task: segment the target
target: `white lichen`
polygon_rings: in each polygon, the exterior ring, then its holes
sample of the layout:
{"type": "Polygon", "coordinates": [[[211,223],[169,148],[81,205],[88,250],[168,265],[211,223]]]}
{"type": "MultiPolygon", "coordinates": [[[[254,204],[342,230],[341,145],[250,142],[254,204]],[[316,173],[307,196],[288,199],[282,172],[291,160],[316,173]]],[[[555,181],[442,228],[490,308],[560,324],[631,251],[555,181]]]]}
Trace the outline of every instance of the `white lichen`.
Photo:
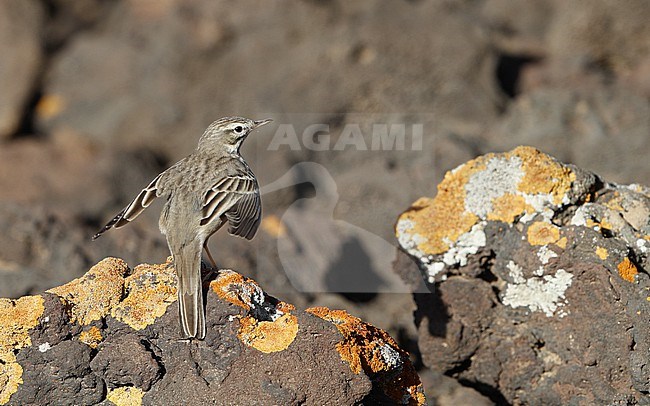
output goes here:
{"type": "Polygon", "coordinates": [[[587,220],[591,218],[590,210],[591,206],[588,202],[578,208],[571,218],[570,224],[574,226],[582,226],[587,227],[587,220]]]}
{"type": "Polygon", "coordinates": [[[515,284],[520,284],[525,282],[525,279],[523,275],[523,271],[522,268],[511,260],[510,260],[506,266],[506,268],[510,271],[509,274],[515,284]]]}
{"type": "Polygon", "coordinates": [[[51,346],[49,342],[45,342],[45,343],[39,345],[38,348],[40,352],[44,353],[51,349],[51,346]]]}
{"type": "MultiPolygon", "coordinates": [[[[566,305],[565,297],[565,293],[572,282],[573,275],[567,272],[563,269],[558,269],[554,275],[547,275],[540,277],[522,278],[517,278],[518,282],[507,285],[502,301],[503,304],[514,308],[521,307],[527,307],[531,312],[541,311],[548,317],[552,316],[557,312],[559,317],[563,317],[568,313],[563,310],[558,311],[558,309],[566,305]]],[[[511,275],[515,272],[509,267],[511,275]]],[[[518,266],[514,269],[522,270],[518,266]]]]}
{"type": "Polygon", "coordinates": [[[547,265],[551,258],[559,257],[558,256],[555,252],[548,248],[548,245],[542,245],[537,252],[537,255],[543,265],[547,265]]]}
{"type": "Polygon", "coordinates": [[[516,156],[508,158],[493,158],[488,161],[485,169],[471,175],[465,187],[466,194],[465,201],[465,209],[482,219],[486,219],[489,213],[493,211],[493,201],[498,198],[506,194],[515,194],[517,191],[517,187],[524,175],[524,171],[522,168],[522,160],[516,156]]]}
{"type": "Polygon", "coordinates": [[[418,245],[425,243],[429,240],[417,233],[412,232],[416,224],[411,219],[400,219],[397,223],[396,227],[397,235],[399,243],[408,253],[417,258],[422,262],[425,262],[421,259],[428,259],[427,254],[418,248],[418,245]]]}
{"type": "Polygon", "coordinates": [[[648,253],[649,249],[648,246],[649,244],[647,243],[649,242],[644,239],[639,239],[636,241],[636,245],[641,252],[641,253],[645,254],[648,253]]]}
{"type": "Polygon", "coordinates": [[[389,345],[384,342],[379,348],[380,354],[384,362],[392,369],[393,369],[402,365],[402,361],[399,353],[393,348],[389,345]]]}
{"type": "Polygon", "coordinates": [[[468,256],[471,255],[476,254],[480,248],[486,246],[487,240],[484,230],[487,223],[483,221],[473,225],[470,231],[459,236],[457,240],[453,242],[448,239],[444,240],[450,247],[448,251],[443,254],[443,261],[446,265],[451,266],[458,265],[463,266],[467,265],[468,256]]]}
{"type": "Polygon", "coordinates": [[[427,276],[428,282],[432,284],[435,280],[435,276],[444,270],[445,266],[446,265],[442,262],[435,262],[426,266],[427,276]]]}
{"type": "Polygon", "coordinates": [[[433,283],[435,280],[435,276],[443,270],[446,265],[442,262],[430,262],[435,258],[431,255],[428,255],[417,247],[420,244],[426,243],[429,239],[411,231],[414,229],[415,223],[409,219],[400,219],[396,226],[397,235],[400,246],[408,252],[412,256],[418,260],[420,267],[426,272],[428,283],[433,283]]]}

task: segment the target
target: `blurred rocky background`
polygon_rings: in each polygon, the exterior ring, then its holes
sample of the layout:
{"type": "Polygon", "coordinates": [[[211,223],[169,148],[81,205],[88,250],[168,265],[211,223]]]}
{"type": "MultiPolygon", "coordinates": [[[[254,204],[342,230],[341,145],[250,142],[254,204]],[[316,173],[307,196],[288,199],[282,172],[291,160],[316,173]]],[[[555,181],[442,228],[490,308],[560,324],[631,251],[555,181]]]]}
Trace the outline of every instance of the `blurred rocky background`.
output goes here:
{"type": "MultiPolygon", "coordinates": [[[[256,238],[251,243],[220,233],[210,240],[220,266],[233,268],[257,280],[271,294],[299,305],[339,307],[390,332],[418,363],[412,297],[393,278],[390,263],[397,252],[393,229],[396,217],[420,196],[431,196],[445,172],[482,153],[528,144],[615,182],[650,184],[650,9],[645,1],[583,1],[431,0],[353,2],[330,0],[273,2],[190,0],[1,0],[0,11],[0,297],[14,297],[42,291],[75,278],[105,256],[119,256],[130,264],[163,262],[169,252],[157,226],[160,202],[127,228],[111,232],[92,244],[89,237],[135,196],[157,173],[192,151],[201,133],[213,120],[226,115],[274,118],[275,122],[250,136],[242,151],[263,185],[271,185],[263,198],[265,220],[256,238]],[[422,125],[422,148],[413,148],[408,130],[404,149],[370,150],[373,123],[422,125]],[[320,151],[304,146],[302,131],[315,122],[329,125],[331,146],[320,151]],[[358,124],[369,150],[350,145],[340,151],[332,148],[346,130],[358,124]],[[301,146],[293,149],[287,142],[270,149],[284,123],[295,129],[301,146]],[[312,266],[313,274],[296,274],[292,270],[312,266]]],[[[420,370],[430,398],[441,404],[461,403],[464,395],[476,405],[479,394],[429,370],[420,370]]]]}

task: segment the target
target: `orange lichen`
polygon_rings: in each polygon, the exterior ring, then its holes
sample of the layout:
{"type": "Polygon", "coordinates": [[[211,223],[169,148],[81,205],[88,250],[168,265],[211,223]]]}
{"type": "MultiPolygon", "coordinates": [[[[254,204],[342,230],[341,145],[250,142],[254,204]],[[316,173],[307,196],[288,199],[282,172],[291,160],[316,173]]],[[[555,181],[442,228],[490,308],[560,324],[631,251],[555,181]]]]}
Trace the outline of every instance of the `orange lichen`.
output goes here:
{"type": "Polygon", "coordinates": [[[297,318],[289,313],[285,313],[273,321],[259,321],[250,315],[239,320],[241,324],[238,334],[239,339],[247,345],[265,353],[269,353],[281,351],[287,349],[291,343],[295,340],[298,330],[298,322],[297,318]]]}
{"type": "Polygon", "coordinates": [[[22,367],[17,363],[14,351],[32,345],[29,330],[37,326],[40,318],[44,311],[44,299],[40,296],[27,296],[16,300],[6,299],[0,299],[0,405],[6,404],[22,382],[22,367]]]}
{"type": "Polygon", "coordinates": [[[254,288],[260,289],[256,282],[246,278],[235,272],[222,270],[216,279],[209,284],[211,288],[220,298],[229,302],[246,310],[250,310],[251,308],[248,297],[242,297],[243,293],[245,296],[246,285],[250,285],[254,288]]]}
{"type": "Polygon", "coordinates": [[[274,237],[277,238],[286,236],[286,228],[280,219],[280,218],[275,215],[271,215],[264,217],[261,223],[261,227],[265,232],[274,237]]]}
{"type": "Polygon", "coordinates": [[[87,325],[94,321],[104,318],[110,311],[122,298],[124,287],[124,277],[128,272],[128,266],[123,260],[115,258],[106,258],[94,266],[85,275],[66,284],[46,291],[58,296],[67,303],[71,305],[71,320],[82,325],[87,325]]]}
{"type": "Polygon", "coordinates": [[[618,264],[617,268],[621,278],[629,282],[634,282],[635,277],[638,273],[637,267],[626,257],[622,262],[618,264]]]}
{"type": "Polygon", "coordinates": [[[137,266],[131,275],[126,278],[124,283],[127,296],[111,310],[111,316],[127,324],[136,330],[141,330],[155,322],[156,318],[163,316],[169,305],[176,300],[176,281],[175,272],[169,260],[167,264],[153,265],[145,264],[137,266]]]}
{"type": "Polygon", "coordinates": [[[79,340],[83,343],[94,349],[97,348],[103,339],[100,329],[93,325],[91,328],[80,333],[79,340]]]}
{"type": "MultiPolygon", "coordinates": [[[[296,308],[286,302],[279,302],[275,307],[278,318],[272,321],[259,320],[250,315],[241,318],[238,336],[243,343],[265,353],[275,352],[285,350],[296,338],[299,326],[297,318],[290,313],[296,308]]],[[[261,305],[260,300],[264,300],[264,293],[256,282],[230,270],[221,270],[217,278],[211,282],[210,287],[221,299],[240,307],[248,311],[252,310],[254,306],[261,305]]]]}
{"type": "MultiPolygon", "coordinates": [[[[342,310],[331,310],[325,307],[316,307],[305,310],[308,312],[333,324],[343,336],[343,340],[335,345],[342,359],[348,363],[352,371],[357,374],[363,371],[370,376],[395,369],[397,362],[402,363],[404,359],[408,359],[408,353],[400,349],[392,338],[384,331],[364,322],[342,310]],[[399,359],[387,359],[386,352],[399,359]]],[[[419,378],[410,362],[404,362],[400,373],[396,375],[389,374],[384,382],[380,380],[380,384],[388,395],[397,402],[402,403],[404,399],[408,399],[408,405],[421,405],[426,403],[421,384],[419,378]]]]}
{"type": "Polygon", "coordinates": [[[560,239],[560,231],[558,227],[550,223],[539,221],[531,224],[528,229],[527,233],[527,237],[528,241],[531,245],[545,245],[555,243],[560,239]]]}
{"type": "Polygon", "coordinates": [[[608,250],[602,247],[597,247],[595,251],[596,255],[602,260],[606,260],[608,257],[608,250]]]}
{"type": "Polygon", "coordinates": [[[492,201],[493,207],[492,211],[488,214],[487,218],[488,220],[501,221],[508,223],[512,223],[517,217],[526,212],[534,212],[534,208],[526,203],[525,197],[508,193],[496,198],[492,201]]]}
{"type": "Polygon", "coordinates": [[[64,100],[60,95],[52,94],[46,94],[41,97],[36,106],[36,112],[40,119],[41,118],[47,120],[59,115],[65,108],[66,104],[64,100]]]}
{"type": "Polygon", "coordinates": [[[507,156],[515,155],[521,158],[524,175],[518,186],[518,190],[524,193],[533,195],[538,194],[551,194],[554,205],[560,205],[567,194],[571,189],[572,184],[576,179],[576,175],[569,167],[562,164],[551,157],[534,148],[526,146],[516,147],[512,152],[504,154],[507,156]]]}

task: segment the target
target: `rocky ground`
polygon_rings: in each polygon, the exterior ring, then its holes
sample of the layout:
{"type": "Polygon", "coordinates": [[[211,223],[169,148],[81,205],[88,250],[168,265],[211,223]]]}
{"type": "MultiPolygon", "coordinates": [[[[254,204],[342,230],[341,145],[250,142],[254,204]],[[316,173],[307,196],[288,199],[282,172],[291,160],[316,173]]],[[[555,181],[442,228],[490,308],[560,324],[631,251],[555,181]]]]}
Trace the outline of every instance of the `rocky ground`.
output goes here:
{"type": "Polygon", "coordinates": [[[179,340],[175,271],[170,258],[167,263],[159,265],[140,265],[131,270],[123,260],[108,258],[101,261],[82,277],[39,295],[26,296],[16,300],[0,299],[0,404],[109,404],[124,405],[153,404],[394,404],[423,405],[425,401],[422,385],[408,356],[387,333],[343,311],[320,307],[298,310],[292,305],[267,295],[257,283],[231,270],[223,270],[206,280],[207,299],[206,310],[208,335],[204,341],[179,340]]]}
{"type": "MultiPolygon", "coordinates": [[[[0,2],[0,227],[0,297],[36,294],[74,279],[105,256],[118,256],[132,264],[163,262],[169,253],[157,227],[158,205],[151,208],[134,223],[91,244],[88,237],[119,210],[162,169],[191,152],[204,128],[217,117],[236,114],[258,118],[273,117],[276,125],[252,135],[242,150],[267,192],[263,197],[265,221],[251,244],[222,233],[211,240],[221,267],[236,269],[258,281],[271,294],[300,306],[340,307],[390,332],[413,356],[432,401],[454,403],[454,396],[479,396],[424,366],[450,371],[432,363],[415,345],[419,336],[410,313],[417,308],[405,286],[391,271],[394,258],[406,270],[411,260],[398,256],[393,229],[397,216],[421,196],[433,196],[445,172],[485,152],[509,150],[518,145],[528,144],[612,182],[650,184],[650,25],[650,11],[645,2],[580,1],[377,1],[215,2],[207,0],[8,0],[0,2]],[[370,150],[372,123],[408,125],[405,149],[359,151],[353,144],[339,151],[333,147],[352,125],[358,125],[370,150]],[[309,149],[300,134],[314,122],[329,125],[331,146],[322,150],[309,149]],[[292,124],[301,143],[297,149],[286,143],[272,148],[281,124],[292,124]],[[422,125],[422,147],[413,149],[411,125],[422,125]]],[[[464,384],[490,394],[477,377],[458,372],[454,375],[464,384]]]]}

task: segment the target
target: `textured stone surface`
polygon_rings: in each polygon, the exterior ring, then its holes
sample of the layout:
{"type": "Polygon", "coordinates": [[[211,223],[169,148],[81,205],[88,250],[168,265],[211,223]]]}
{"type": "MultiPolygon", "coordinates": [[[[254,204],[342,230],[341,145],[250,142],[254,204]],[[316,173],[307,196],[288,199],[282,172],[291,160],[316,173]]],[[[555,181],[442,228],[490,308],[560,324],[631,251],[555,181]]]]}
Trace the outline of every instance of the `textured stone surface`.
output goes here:
{"type": "MultiPolygon", "coordinates": [[[[301,307],[313,305],[352,309],[354,314],[390,331],[405,346],[414,341],[410,294],[389,290],[376,295],[394,253],[393,218],[419,196],[427,196],[448,170],[483,153],[529,144],[616,182],[650,184],[648,132],[650,83],[647,31],[650,9],[643,0],[631,0],[623,7],[616,1],[517,0],[367,1],[360,3],[341,0],[262,3],[242,0],[225,7],[211,0],[140,1],[136,0],[8,0],[1,3],[0,30],[12,39],[3,43],[1,64],[21,71],[0,75],[0,81],[24,92],[20,98],[3,92],[0,103],[11,102],[12,117],[23,117],[17,134],[0,146],[0,297],[16,297],[38,293],[79,276],[100,258],[118,255],[129,263],[162,262],[169,252],[158,230],[158,208],[152,207],[127,228],[89,245],[86,238],[131,200],[158,172],[193,149],[200,134],[210,121],[227,113],[276,118],[275,124],[292,123],[299,134],[310,123],[330,124],[332,145],[346,124],[360,124],[368,143],[368,128],[375,123],[423,123],[423,150],[405,151],[310,150],[306,148],[269,150],[272,128],[248,140],[243,152],[264,186],[273,183],[298,161],[322,163],[336,184],[339,199],[323,199],[315,177],[263,196],[265,218],[271,221],[250,244],[222,234],[213,236],[211,249],[221,267],[243,270],[273,294],[301,307]],[[279,256],[284,242],[297,247],[308,237],[309,256],[321,265],[301,274],[301,285],[294,287],[279,256]],[[355,227],[384,240],[372,251],[360,239],[330,232],[338,224],[355,227]],[[283,221],[289,207],[298,206],[297,227],[283,221]],[[26,57],[36,43],[45,53],[38,61],[26,57]],[[363,295],[340,294],[333,286],[363,290],[363,295]],[[339,246],[339,252],[311,248],[339,246]],[[300,292],[303,286],[316,287],[317,292],[300,292]],[[7,7],[20,11],[22,15],[5,14],[7,7]],[[42,6],[42,13],[34,13],[30,5],[42,6]]],[[[110,399],[142,396],[134,388],[109,391],[110,399]]],[[[96,330],[88,330],[82,338],[89,343],[97,342],[96,330]]],[[[624,265],[622,274],[631,275],[631,267],[624,265]]]]}
{"type": "Polygon", "coordinates": [[[40,2],[33,0],[8,0],[0,2],[0,65],[0,127],[0,140],[15,134],[22,120],[25,105],[30,102],[31,93],[40,71],[41,53],[40,35],[43,22],[43,13],[40,2]]]}
{"type": "Polygon", "coordinates": [[[416,320],[419,330],[419,345],[425,365],[454,376],[498,402],[517,404],[627,403],[646,404],[650,390],[650,279],[647,272],[650,241],[650,190],[640,185],[627,186],[607,183],[596,175],[558,161],[530,147],[520,147],[510,152],[481,156],[447,173],[434,199],[422,198],[400,216],[396,226],[397,236],[404,251],[417,260],[418,266],[402,260],[396,263],[397,271],[412,284],[420,272],[433,293],[415,295],[417,305],[416,320]]]}
{"type": "Polygon", "coordinates": [[[0,404],[115,404],[355,404],[360,403],[425,404],[422,386],[408,356],[387,333],[346,313],[321,307],[301,311],[266,294],[257,283],[230,270],[222,270],[206,284],[208,332],[205,341],[183,341],[178,339],[175,277],[171,262],[159,265],[140,265],[131,270],[122,259],[106,258],[81,278],[37,296],[29,296],[14,300],[0,298],[0,404]]]}

